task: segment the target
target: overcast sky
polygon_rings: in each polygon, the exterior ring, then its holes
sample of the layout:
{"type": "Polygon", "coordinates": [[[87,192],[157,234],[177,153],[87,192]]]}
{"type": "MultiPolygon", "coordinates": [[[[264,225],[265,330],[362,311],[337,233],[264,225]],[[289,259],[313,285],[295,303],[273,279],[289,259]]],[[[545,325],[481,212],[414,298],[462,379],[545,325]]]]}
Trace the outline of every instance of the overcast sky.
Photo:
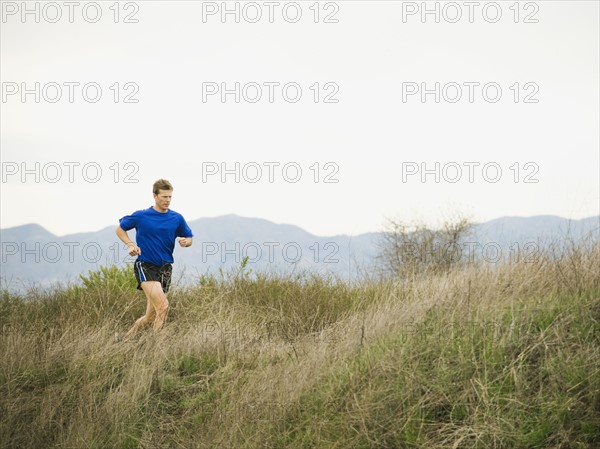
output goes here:
{"type": "Polygon", "coordinates": [[[1,228],[36,222],[58,235],[95,230],[117,223],[120,217],[153,204],[151,185],[157,178],[168,178],[175,186],[172,208],[190,220],[232,213],[298,225],[317,235],[352,234],[380,230],[386,217],[435,223],[457,211],[481,222],[498,217],[550,214],[577,219],[599,214],[599,3],[595,1],[507,2],[427,2],[424,16],[422,2],[363,1],[311,2],[227,2],[224,16],[222,2],[80,2],[76,3],[2,2],[1,43],[1,228]]]}

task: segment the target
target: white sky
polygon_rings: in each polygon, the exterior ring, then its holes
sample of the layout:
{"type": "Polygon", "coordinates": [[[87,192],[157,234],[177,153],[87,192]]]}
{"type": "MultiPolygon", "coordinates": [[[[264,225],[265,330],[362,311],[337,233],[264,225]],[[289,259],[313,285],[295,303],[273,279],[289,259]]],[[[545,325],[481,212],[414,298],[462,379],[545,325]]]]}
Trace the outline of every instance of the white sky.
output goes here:
{"type": "Polygon", "coordinates": [[[40,24],[31,13],[22,18],[20,2],[2,2],[1,43],[1,153],[2,159],[1,228],[36,222],[58,235],[95,230],[115,224],[121,216],[152,205],[151,184],[161,176],[176,186],[172,208],[191,220],[231,213],[294,224],[318,235],[349,234],[380,230],[386,216],[435,222],[457,210],[480,222],[506,215],[529,216],[543,213],[578,218],[599,214],[599,3],[595,1],[519,2],[498,2],[503,16],[494,24],[495,6],[485,1],[474,7],[472,24],[466,2],[426,2],[429,9],[440,8],[440,24],[433,15],[407,14],[423,2],[338,1],[334,2],[298,2],[303,16],[294,24],[295,6],[278,1],[270,24],[268,3],[227,2],[230,9],[240,6],[240,24],[233,15],[203,15],[222,2],[121,2],[116,24],[113,2],[99,2],[103,16],[94,24],[95,8],[79,1],[69,22],[69,6],[63,3],[27,2],[28,8],[40,10],[40,24]],[[223,183],[218,174],[202,179],[205,163],[226,163],[232,170],[236,161],[247,168],[238,184],[230,174],[223,183]],[[234,88],[236,81],[247,88],[239,103],[216,94],[202,101],[203,82],[234,88]],[[418,93],[403,100],[403,85],[433,88],[436,82],[446,89],[438,104],[431,93],[423,103],[418,93]],[[419,174],[402,179],[410,162],[434,169],[436,161],[445,169],[438,184],[431,173],[422,183],[419,174]],[[103,96],[94,104],[83,99],[81,85],[98,82],[103,96]],[[285,101],[280,86],[298,82],[303,94],[296,104],[285,101]],[[303,174],[297,183],[286,182],[281,169],[285,163],[299,164],[303,174]],[[503,92],[496,103],[485,101],[480,86],[496,82],[503,92]],[[139,103],[123,103],[129,81],[140,88],[133,96],[139,103]],[[40,103],[29,93],[22,102],[21,87],[32,89],[40,82],[40,103]],[[263,96],[256,104],[246,101],[256,94],[250,82],[262,85],[263,96]],[[254,184],[243,179],[256,176],[253,163],[263,167],[262,179],[254,184]],[[21,180],[23,164],[34,171],[39,162],[39,183],[31,173],[21,180]],[[266,82],[280,83],[270,104],[266,82]],[[456,176],[456,164],[462,168],[462,178],[454,184],[443,179],[456,176]],[[483,176],[496,177],[494,166],[503,169],[497,183],[487,182],[483,176]],[[452,104],[456,91],[451,83],[462,85],[462,99],[452,104]],[[62,97],[55,103],[48,102],[57,94],[52,82],[62,86],[62,97]],[[273,184],[268,181],[268,162],[276,163],[273,184]],[[65,82],[77,82],[71,104],[65,82]],[[465,82],[477,83],[471,104],[465,82]],[[256,24],[245,21],[255,16],[258,6],[264,15],[256,24]],[[466,163],[476,163],[471,184],[466,163]],[[62,177],[52,184],[56,167],[62,167],[62,177]],[[103,170],[96,183],[85,180],[96,176],[95,166],[103,170]],[[338,103],[323,103],[324,96],[331,93],[338,103]],[[319,103],[313,98],[316,82],[320,83],[319,103]],[[320,182],[314,182],[315,162],[320,168],[320,182]],[[119,102],[114,100],[114,83],[119,82],[119,102]],[[56,16],[57,5],[63,16],[55,23],[47,23],[56,16]],[[70,183],[68,163],[77,163],[70,183]],[[449,24],[459,10],[463,13],[459,22],[449,24]],[[519,102],[514,101],[515,83],[519,83],[519,102]],[[329,13],[338,23],[322,23],[329,13]],[[314,23],[314,9],[320,9],[319,23],[314,23]],[[122,23],[128,14],[139,23],[122,23]],[[322,182],[327,173],[338,183],[322,182]],[[123,182],[128,173],[137,183],[123,182]],[[538,103],[524,103],[527,94],[538,103]],[[519,166],[519,183],[513,178],[519,166]],[[538,183],[524,183],[525,176],[538,183]]]}

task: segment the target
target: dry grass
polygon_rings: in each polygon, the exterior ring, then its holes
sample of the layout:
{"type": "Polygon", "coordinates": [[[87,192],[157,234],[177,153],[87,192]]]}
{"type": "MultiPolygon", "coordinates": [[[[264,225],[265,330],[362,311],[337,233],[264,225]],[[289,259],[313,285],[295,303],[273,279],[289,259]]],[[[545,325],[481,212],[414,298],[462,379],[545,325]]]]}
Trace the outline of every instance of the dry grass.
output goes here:
{"type": "Polygon", "coordinates": [[[600,448],[600,255],[597,243],[573,247],[560,257],[548,253],[533,263],[469,266],[446,274],[416,276],[407,281],[366,282],[358,287],[311,276],[302,279],[240,278],[172,292],[170,323],[161,333],[145,332],[132,342],[117,343],[114,332],[123,333],[144,308],[144,301],[136,292],[123,289],[73,289],[16,297],[4,292],[0,308],[2,329],[0,375],[0,445],[7,448],[384,448],[600,448]]]}

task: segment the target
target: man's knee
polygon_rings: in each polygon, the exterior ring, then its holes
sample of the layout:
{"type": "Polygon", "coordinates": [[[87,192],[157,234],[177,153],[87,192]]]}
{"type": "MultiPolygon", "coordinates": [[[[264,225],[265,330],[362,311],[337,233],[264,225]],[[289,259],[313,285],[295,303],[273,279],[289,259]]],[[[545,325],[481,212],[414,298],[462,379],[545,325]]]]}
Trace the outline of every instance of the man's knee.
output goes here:
{"type": "Polygon", "coordinates": [[[169,302],[165,295],[165,297],[159,302],[157,309],[155,313],[164,315],[168,312],[169,308],[169,302]]]}
{"type": "Polygon", "coordinates": [[[153,314],[151,315],[145,315],[141,317],[137,320],[137,322],[140,326],[144,326],[153,322],[155,317],[155,315],[153,314]]]}

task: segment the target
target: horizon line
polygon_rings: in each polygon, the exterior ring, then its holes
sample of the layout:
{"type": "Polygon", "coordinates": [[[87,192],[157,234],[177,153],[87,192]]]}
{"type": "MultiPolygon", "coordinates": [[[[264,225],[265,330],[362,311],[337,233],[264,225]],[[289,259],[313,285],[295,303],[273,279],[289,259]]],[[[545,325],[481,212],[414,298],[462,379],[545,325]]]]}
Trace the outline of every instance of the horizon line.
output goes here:
{"type": "MultiPolygon", "coordinates": [[[[238,218],[260,220],[268,222],[277,225],[294,226],[312,235],[320,237],[349,236],[358,236],[366,234],[383,232],[384,230],[368,231],[357,234],[350,234],[318,235],[310,232],[298,225],[290,223],[278,223],[265,218],[257,217],[244,216],[233,213],[207,217],[200,217],[189,221],[189,223],[205,219],[214,219],[233,216],[238,218]]],[[[600,214],[579,218],[569,218],[558,215],[546,214],[539,215],[525,216],[507,215],[480,222],[475,221],[471,224],[476,225],[502,219],[527,219],[544,217],[549,218],[557,218],[570,221],[579,221],[586,220],[597,217],[600,221],[600,214]]],[[[110,224],[96,230],[88,231],[83,231],[73,232],[61,235],[57,235],[50,231],[41,224],[32,222],[4,228],[0,228],[0,231],[6,231],[26,226],[38,226],[54,236],[60,238],[75,234],[96,233],[111,227],[110,224]]]]}

